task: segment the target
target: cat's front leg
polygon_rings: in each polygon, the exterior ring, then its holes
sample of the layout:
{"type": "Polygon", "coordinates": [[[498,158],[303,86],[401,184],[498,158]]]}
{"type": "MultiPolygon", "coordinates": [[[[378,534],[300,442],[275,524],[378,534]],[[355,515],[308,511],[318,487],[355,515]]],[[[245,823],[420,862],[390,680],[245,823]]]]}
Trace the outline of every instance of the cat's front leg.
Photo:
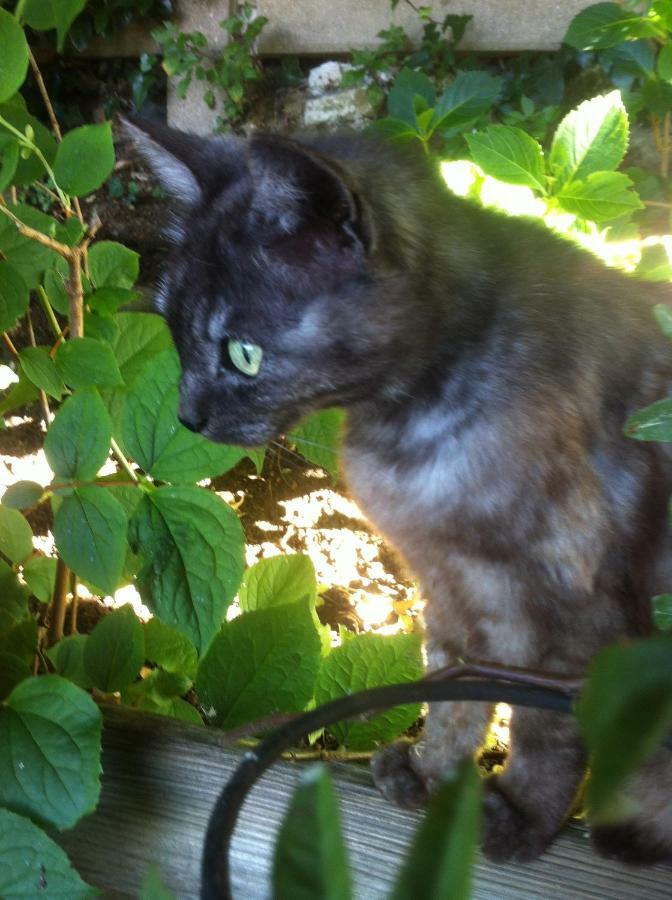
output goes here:
{"type": "MultiPolygon", "coordinates": [[[[492,705],[485,703],[465,702],[431,704],[422,739],[418,743],[398,742],[384,748],[375,755],[372,762],[372,773],[376,786],[387,799],[404,808],[416,808],[425,804],[429,796],[442,778],[448,777],[465,758],[473,758],[483,743],[492,714],[492,705]]],[[[458,653],[449,651],[444,647],[433,647],[429,644],[427,651],[430,672],[458,662],[458,653]]]]}

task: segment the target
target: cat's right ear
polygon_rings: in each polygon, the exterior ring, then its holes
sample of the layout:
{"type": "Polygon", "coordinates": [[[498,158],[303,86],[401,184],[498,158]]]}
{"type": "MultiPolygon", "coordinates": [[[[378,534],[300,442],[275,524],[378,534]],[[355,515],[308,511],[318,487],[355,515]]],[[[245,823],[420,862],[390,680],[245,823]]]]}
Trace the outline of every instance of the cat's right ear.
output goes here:
{"type": "Polygon", "coordinates": [[[204,169],[204,145],[207,146],[207,139],[180,131],[148,120],[119,116],[120,121],[127,135],[133,142],[167,192],[189,206],[195,206],[202,200],[204,185],[201,173],[211,171],[211,165],[204,169]]]}

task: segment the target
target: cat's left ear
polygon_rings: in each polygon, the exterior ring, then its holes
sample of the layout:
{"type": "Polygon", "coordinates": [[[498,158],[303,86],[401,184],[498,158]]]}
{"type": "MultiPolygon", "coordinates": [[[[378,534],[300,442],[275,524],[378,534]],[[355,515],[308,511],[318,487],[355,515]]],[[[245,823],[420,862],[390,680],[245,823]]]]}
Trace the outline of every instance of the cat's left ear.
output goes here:
{"type": "Polygon", "coordinates": [[[209,138],[183,132],[149,120],[119,116],[120,121],[125,131],[147,162],[166,191],[188,206],[194,206],[201,202],[206,193],[223,190],[234,175],[234,160],[237,155],[238,142],[234,139],[220,138],[209,138]]]}
{"type": "Polygon", "coordinates": [[[260,133],[252,136],[248,148],[248,166],[252,179],[253,191],[251,213],[281,233],[292,234],[305,224],[331,223],[339,228],[351,239],[361,244],[365,250],[370,248],[371,230],[358,196],[347,175],[337,163],[322,156],[309,147],[294,141],[274,135],[260,133]]]}

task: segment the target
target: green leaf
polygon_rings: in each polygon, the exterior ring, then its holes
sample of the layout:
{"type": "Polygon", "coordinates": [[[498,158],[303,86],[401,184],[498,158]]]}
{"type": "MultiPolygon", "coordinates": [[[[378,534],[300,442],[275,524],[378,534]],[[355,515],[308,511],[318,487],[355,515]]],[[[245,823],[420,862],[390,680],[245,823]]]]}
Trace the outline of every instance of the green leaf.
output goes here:
{"type": "Polygon", "coordinates": [[[58,372],[64,381],[73,388],[83,388],[93,386],[106,387],[119,385],[123,383],[120,371],[112,350],[108,344],[92,338],[83,337],[68,340],[61,344],[56,354],[55,361],[58,372]]]}
{"type": "Polygon", "coordinates": [[[47,347],[41,346],[37,347],[29,346],[22,349],[19,353],[20,364],[27,378],[37,387],[55,399],[60,400],[66,388],[57,372],[56,367],[47,347]]]}
{"type": "MultiPolygon", "coordinates": [[[[55,139],[48,129],[33,116],[28,113],[21,95],[16,94],[9,103],[0,104],[0,115],[12,126],[24,134],[27,125],[34,130],[33,142],[39,149],[47,162],[51,164],[55,156],[57,145],[55,139]]],[[[43,177],[46,171],[41,160],[33,153],[25,159],[19,157],[11,182],[15,186],[21,186],[43,177]]],[[[31,241],[27,238],[22,238],[23,241],[31,241]]],[[[4,133],[1,125],[0,133],[4,133]]]]}
{"type": "Polygon", "coordinates": [[[25,20],[29,25],[37,30],[49,30],[56,27],[57,33],[57,50],[60,54],[63,49],[63,44],[72,23],[86,5],[86,0],[27,0],[23,16],[25,20]]]}
{"type": "Polygon", "coordinates": [[[339,810],[329,772],[322,763],[312,766],[302,773],[279,832],[274,856],[272,877],[274,900],[347,900],[353,896],[345,844],[342,832],[339,810]]]}
{"type": "Polygon", "coordinates": [[[50,603],[53,593],[57,564],[56,558],[36,556],[28,560],[23,567],[23,576],[32,594],[43,603],[50,603]]]}
{"type": "MultiPolygon", "coordinates": [[[[661,242],[642,246],[640,260],[635,270],[634,274],[639,278],[655,282],[664,282],[672,280],[672,262],[665,246],[661,242]]],[[[660,315],[657,311],[656,316],[660,321],[660,315]]],[[[672,338],[672,332],[666,335],[672,338]]]]}
{"type": "Polygon", "coordinates": [[[0,560],[0,630],[19,622],[26,618],[29,593],[26,587],[22,585],[13,569],[2,560],[0,560]]]}
{"type": "Polygon", "coordinates": [[[167,716],[196,725],[203,725],[203,721],[197,710],[193,705],[179,697],[174,697],[163,699],[154,694],[148,694],[141,697],[133,704],[136,708],[162,715],[167,716]]]}
{"type": "Polygon", "coordinates": [[[31,555],[33,551],[33,535],[31,527],[25,518],[20,512],[5,505],[0,505],[0,551],[14,563],[19,563],[31,555]]]}
{"type": "Polygon", "coordinates": [[[654,314],[660,328],[663,333],[668,339],[672,340],[672,310],[663,304],[659,304],[654,307],[654,314]]]}
{"type": "Polygon", "coordinates": [[[19,481],[9,486],[2,496],[2,505],[19,510],[24,510],[32,508],[38,504],[44,492],[44,488],[40,485],[34,482],[28,481],[19,481]]]}
{"type": "Polygon", "coordinates": [[[628,141],[628,120],[619,91],[614,91],[609,94],[593,98],[582,103],[562,120],[555,133],[549,157],[550,170],[556,179],[556,192],[569,182],[583,180],[593,173],[615,170],[621,162],[626,152],[628,141]]]}
{"type": "MultiPolygon", "coordinates": [[[[366,633],[354,637],[335,649],[323,660],[315,690],[315,696],[317,705],[347,694],[374,687],[414,680],[422,677],[423,669],[419,636],[415,634],[387,636],[366,633]]],[[[352,750],[371,750],[378,744],[393,740],[413,724],[421,712],[419,703],[394,708],[363,722],[354,721],[338,723],[329,729],[341,744],[352,750]]]]}
{"type": "Polygon", "coordinates": [[[15,655],[0,650],[0,701],[4,700],[20,682],[31,676],[31,670],[30,665],[26,661],[15,655]]]}
{"type": "Polygon", "coordinates": [[[29,60],[28,46],[23,30],[17,21],[8,11],[0,9],[0,46],[2,50],[0,57],[0,102],[4,102],[14,95],[24,82],[27,72],[29,60]]]}
{"type": "MultiPolygon", "coordinates": [[[[113,316],[119,309],[119,308],[132,302],[141,296],[138,292],[123,288],[109,287],[105,287],[85,296],[85,301],[91,310],[104,317],[113,316]]],[[[87,326],[86,330],[87,336],[92,336],[89,328],[87,326]]],[[[116,332],[113,339],[116,339],[116,332]]]]}
{"type": "Polygon", "coordinates": [[[17,321],[27,311],[29,299],[29,289],[22,276],[15,266],[8,262],[0,260],[0,331],[7,331],[13,328],[17,321]]]}
{"type": "Polygon", "coordinates": [[[612,220],[644,207],[638,195],[630,189],[632,185],[631,179],[623,173],[615,172],[595,172],[582,181],[573,181],[563,187],[557,195],[558,202],[564,210],[585,219],[598,223],[612,220]]]}
{"type": "Polygon", "coordinates": [[[344,414],[341,409],[333,408],[314,413],[306,419],[288,435],[289,439],[306,459],[320,466],[329,472],[335,480],[338,475],[338,457],[344,420],[344,414]]]}
{"type": "Polygon", "coordinates": [[[181,426],[177,418],[180,369],[176,351],[171,349],[155,357],[126,395],[120,421],[122,442],[125,450],[143,469],[157,479],[170,482],[192,482],[215,476],[229,470],[246,454],[241,448],[213,443],[181,426]]]}
{"type": "Polygon", "coordinates": [[[650,405],[631,416],[627,421],[624,427],[625,435],[639,440],[664,441],[672,441],[672,398],[665,398],[650,405]]]}
{"type": "Polygon", "coordinates": [[[576,707],[577,716],[588,748],[591,753],[591,779],[588,786],[587,801],[593,817],[609,821],[619,809],[617,793],[626,784],[628,776],[658,745],[672,725],[672,640],[667,634],[644,640],[634,641],[628,645],[611,646],[601,651],[591,668],[588,680],[576,707]]]}
{"type": "Polygon", "coordinates": [[[663,594],[652,597],[653,615],[654,625],[661,631],[672,631],[672,594],[663,594]]]}
{"type": "Polygon", "coordinates": [[[444,898],[452,900],[468,900],[471,896],[472,871],[478,839],[481,802],[481,780],[477,768],[470,759],[460,765],[454,778],[444,781],[430,801],[425,817],[418,828],[409,854],[391,896],[391,900],[415,900],[419,897],[444,898]]]}
{"type": "Polygon", "coordinates": [[[543,151],[539,143],[520,129],[503,125],[493,125],[484,132],[465,135],[474,161],[488,175],[508,183],[527,186],[542,193],[546,191],[546,180],[543,151]]]}
{"type": "Polygon", "coordinates": [[[0,804],[41,824],[61,830],[70,828],[82,817],[94,809],[100,794],[101,712],[88,694],[59,676],[46,675],[22,681],[14,690],[0,710],[0,804]]]}
{"type": "Polygon", "coordinates": [[[313,563],[308,556],[300,554],[289,554],[262,559],[246,571],[239,592],[239,601],[241,609],[245,612],[293,603],[308,597],[314,604],[317,593],[317,583],[313,563]]]}
{"type": "Polygon", "coordinates": [[[55,668],[57,674],[71,681],[83,689],[88,690],[94,686],[94,681],[87,673],[84,666],[84,649],[89,639],[88,635],[77,634],[65,637],[46,651],[47,656],[55,668]]]}
{"type": "MultiPolygon", "coordinates": [[[[0,253],[23,279],[30,290],[40,285],[43,272],[51,267],[60,258],[54,251],[19,233],[16,227],[7,217],[0,215],[0,253]]],[[[19,204],[8,207],[23,223],[57,240],[66,242],[67,230],[57,220],[27,205],[19,204]]]]}
{"type": "Polygon", "coordinates": [[[655,67],[655,56],[650,41],[646,40],[636,40],[619,44],[604,51],[600,55],[600,60],[603,66],[613,67],[613,75],[627,74],[639,78],[652,75],[655,67]]]}
{"type": "Polygon", "coordinates": [[[592,5],[578,14],[571,23],[562,41],[578,50],[591,50],[608,48],[627,40],[633,40],[639,38],[664,37],[664,32],[658,24],[652,20],[636,13],[629,13],[616,3],[607,2],[592,5]]]}
{"type": "Polygon", "coordinates": [[[376,120],[366,127],[365,133],[375,135],[397,144],[405,144],[419,139],[418,133],[416,129],[403,121],[389,117],[376,120]]]}
{"type": "Polygon", "coordinates": [[[125,557],[126,544],[127,516],[122,506],[106,488],[92,487],[82,487],[74,490],[72,494],[64,498],[55,515],[53,531],[58,550],[66,565],[78,575],[108,594],[113,593],[119,584],[125,557]]]}
{"type": "Polygon", "coordinates": [[[65,852],[39,828],[27,819],[4,809],[0,809],[0,858],[4,862],[0,868],[0,895],[7,900],[30,900],[37,897],[54,898],[60,900],[86,900],[96,895],[94,890],[85,884],[70,864],[65,852]]]}
{"type": "Polygon", "coordinates": [[[191,639],[199,652],[203,652],[218,629],[226,611],[240,584],[244,566],[244,537],[241,525],[234,511],[217,495],[197,487],[165,487],[146,495],[137,507],[130,524],[129,537],[132,549],[143,559],[143,567],[136,578],[143,600],[155,614],[191,639]]]}
{"type": "Polygon", "coordinates": [[[389,114],[393,119],[400,120],[415,128],[417,124],[416,108],[418,98],[425,104],[425,108],[433,106],[435,101],[435,90],[429,78],[422,72],[402,67],[388,95],[388,108],[389,114]]]}
{"type": "Polygon", "coordinates": [[[115,317],[120,329],[119,337],[112,347],[125,384],[130,387],[137,377],[154,357],[173,346],[172,339],[167,325],[164,319],[158,315],[146,313],[120,313],[115,317]]]}
{"type": "Polygon", "coordinates": [[[45,438],[44,448],[47,459],[57,479],[68,481],[87,481],[92,480],[106,460],[109,452],[112,427],[109,416],[96,390],[80,390],[67,399],[58,412],[45,438]]]}
{"type": "Polygon", "coordinates": [[[461,128],[488,111],[497,100],[501,91],[501,79],[480,71],[467,71],[459,74],[440,98],[435,108],[431,127],[431,131],[461,128]]]}
{"type": "Polygon", "coordinates": [[[672,44],[667,43],[660,51],[657,62],[657,71],[660,78],[668,82],[672,82],[672,44]]]}
{"type": "Polygon", "coordinates": [[[198,663],[198,656],[194,644],[184,635],[158,618],[151,618],[143,627],[145,638],[145,656],[149,662],[162,666],[166,671],[183,674],[194,680],[198,663]]]}
{"type": "Polygon", "coordinates": [[[145,659],[145,650],[143,629],[131,606],[127,604],[100,619],[91,633],[83,651],[83,661],[86,674],[97,688],[106,693],[118,691],[130,684],[136,678],[145,659]]]}
{"type": "Polygon", "coordinates": [[[139,270],[139,254],[119,243],[111,241],[98,241],[91,247],[88,256],[89,271],[91,282],[95,288],[115,288],[128,289],[132,288],[138,278],[139,270]]]}
{"type": "Polygon", "coordinates": [[[75,196],[81,196],[92,192],[102,185],[112,171],[115,159],[110,122],[97,125],[85,125],[68,132],[58,146],[53,168],[56,182],[66,193],[75,196]]]}
{"type": "Polygon", "coordinates": [[[0,192],[5,191],[12,183],[16,173],[20,157],[18,140],[9,132],[2,132],[0,129],[0,192]]]}
{"type": "Polygon", "coordinates": [[[10,388],[4,395],[2,401],[0,401],[0,415],[5,415],[30,403],[38,397],[38,389],[21,373],[19,376],[19,381],[10,388]]]}
{"type": "Polygon", "coordinates": [[[169,890],[165,886],[162,879],[160,870],[157,865],[151,865],[143,879],[140,890],[139,900],[175,900],[175,895],[169,890]]]}
{"type": "Polygon", "coordinates": [[[38,628],[36,620],[32,618],[24,618],[5,631],[0,632],[0,651],[17,657],[27,664],[32,664],[38,645],[38,628]]]}
{"type": "Polygon", "coordinates": [[[248,613],[223,624],[200,664],[196,680],[198,694],[205,709],[212,708],[214,721],[220,728],[229,729],[273,713],[302,711],[311,699],[320,662],[320,641],[313,622],[309,601],[295,603],[248,613]]]}

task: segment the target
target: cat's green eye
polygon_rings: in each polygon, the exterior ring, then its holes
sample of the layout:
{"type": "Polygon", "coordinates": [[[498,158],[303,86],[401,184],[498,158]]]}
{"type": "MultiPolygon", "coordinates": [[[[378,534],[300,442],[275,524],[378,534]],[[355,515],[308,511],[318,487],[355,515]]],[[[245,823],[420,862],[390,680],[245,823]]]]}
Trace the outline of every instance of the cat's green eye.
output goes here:
{"type": "Polygon", "coordinates": [[[255,376],[260,369],[263,353],[262,349],[257,345],[250,342],[229,339],[227,343],[228,353],[231,361],[236,368],[243,373],[249,376],[255,376]]]}

